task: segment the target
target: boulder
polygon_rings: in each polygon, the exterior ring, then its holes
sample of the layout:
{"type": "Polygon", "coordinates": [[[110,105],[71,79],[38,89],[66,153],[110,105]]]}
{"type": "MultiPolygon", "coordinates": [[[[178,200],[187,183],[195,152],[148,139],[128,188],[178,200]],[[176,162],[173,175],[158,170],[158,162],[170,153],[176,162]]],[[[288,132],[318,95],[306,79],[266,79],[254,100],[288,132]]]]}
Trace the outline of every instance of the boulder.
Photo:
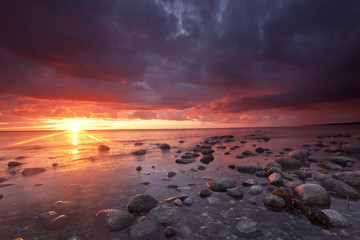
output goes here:
{"type": "Polygon", "coordinates": [[[127,205],[129,212],[137,212],[135,213],[145,212],[150,210],[156,206],[158,202],[156,199],[149,195],[145,194],[140,194],[136,195],[131,199],[127,205]]]}
{"type": "Polygon", "coordinates": [[[179,164],[189,164],[194,162],[197,160],[190,158],[183,158],[179,159],[176,159],[175,162],[179,164]]]}
{"type": "Polygon", "coordinates": [[[279,187],[283,185],[283,180],[282,175],[276,172],[273,173],[268,176],[269,183],[274,186],[279,187]]]}
{"type": "Polygon", "coordinates": [[[268,176],[272,174],[273,173],[280,173],[278,174],[283,175],[283,171],[280,169],[276,167],[272,167],[270,168],[266,171],[266,175],[268,176]]]}
{"type": "Polygon", "coordinates": [[[131,239],[142,238],[148,238],[152,235],[156,233],[157,229],[157,222],[151,219],[146,219],[144,220],[139,222],[131,226],[129,230],[129,234],[131,239]]]}
{"type": "Polygon", "coordinates": [[[264,205],[271,208],[284,208],[286,205],[286,203],[284,199],[278,196],[274,195],[267,195],[263,200],[264,205]]]}
{"type": "Polygon", "coordinates": [[[156,218],[162,225],[169,226],[181,225],[181,224],[184,219],[182,215],[176,210],[172,208],[161,206],[159,206],[154,208],[150,211],[150,215],[156,218]]]}
{"type": "Polygon", "coordinates": [[[316,211],[311,214],[311,219],[313,223],[327,226],[328,227],[347,227],[351,225],[352,224],[339,213],[336,211],[332,209],[324,209],[322,210],[316,211]]]}
{"type": "Polygon", "coordinates": [[[209,164],[210,162],[214,160],[214,156],[211,154],[207,154],[203,156],[200,160],[201,162],[205,164],[209,164]]]}
{"type": "Polygon", "coordinates": [[[127,212],[121,210],[113,209],[106,209],[99,211],[96,215],[96,219],[111,231],[115,231],[123,229],[129,226],[134,222],[135,218],[133,215],[127,212]]]}
{"type": "Polygon", "coordinates": [[[309,150],[307,149],[300,149],[302,150],[293,151],[289,153],[288,152],[288,157],[293,158],[294,158],[301,161],[302,162],[307,161],[310,154],[309,150]]]}
{"type": "Polygon", "coordinates": [[[349,197],[349,199],[353,199],[355,200],[360,199],[360,195],[357,191],[347,184],[339,180],[333,179],[324,179],[326,180],[322,181],[321,186],[327,190],[335,193],[339,196],[345,198],[349,197]]]}
{"type": "Polygon", "coordinates": [[[192,198],[188,197],[183,200],[183,204],[188,206],[192,205],[194,201],[193,200],[192,198]]]}
{"type": "Polygon", "coordinates": [[[108,146],[104,145],[100,145],[98,148],[99,151],[109,151],[110,149],[108,146]]]}
{"type": "Polygon", "coordinates": [[[220,192],[224,192],[225,191],[229,188],[234,188],[235,186],[235,182],[233,179],[226,177],[222,178],[219,178],[211,180],[207,183],[207,187],[214,191],[220,192]]]}
{"type": "Polygon", "coordinates": [[[249,234],[249,233],[253,233],[259,230],[259,227],[257,223],[251,219],[246,217],[241,217],[239,222],[237,223],[236,228],[239,232],[249,234]]]}
{"type": "Polygon", "coordinates": [[[283,169],[281,168],[283,168],[281,164],[277,162],[269,162],[264,169],[266,171],[273,167],[275,167],[281,170],[283,169]]]}
{"type": "Polygon", "coordinates": [[[295,169],[301,167],[303,165],[302,162],[294,158],[286,157],[280,157],[275,159],[275,162],[279,163],[285,168],[291,168],[295,169]]]}
{"type": "Polygon", "coordinates": [[[210,190],[206,189],[201,189],[200,191],[199,189],[198,195],[203,198],[209,197],[212,193],[210,190]]]}
{"type": "Polygon", "coordinates": [[[34,175],[39,174],[46,171],[46,169],[44,168],[25,168],[22,172],[22,176],[24,176],[25,177],[34,175]]]}
{"type": "Polygon", "coordinates": [[[170,145],[166,143],[164,143],[160,145],[159,148],[163,150],[167,150],[170,149],[170,145]]]}
{"type": "Polygon", "coordinates": [[[339,180],[344,182],[350,185],[359,187],[360,185],[360,170],[356,171],[348,172],[334,173],[332,177],[339,180]]]}
{"type": "Polygon", "coordinates": [[[251,186],[256,185],[259,183],[253,179],[248,179],[242,182],[243,187],[244,186],[247,187],[251,186]]]}
{"type": "Polygon", "coordinates": [[[354,164],[354,160],[345,156],[337,156],[333,157],[326,157],[322,160],[326,161],[330,161],[330,162],[338,164],[342,166],[347,166],[348,163],[350,163],[354,164]]]}
{"type": "Polygon", "coordinates": [[[243,199],[243,194],[244,196],[243,192],[240,187],[237,187],[233,188],[229,188],[226,190],[227,194],[235,198],[241,199],[242,197],[243,199]]]}
{"type": "Polygon", "coordinates": [[[253,173],[259,171],[263,170],[262,169],[260,165],[254,164],[243,164],[245,165],[241,165],[237,167],[237,170],[242,173],[253,173]]]}
{"type": "Polygon", "coordinates": [[[344,149],[345,153],[355,154],[356,153],[360,153],[360,143],[351,143],[347,145],[346,145],[344,149]]]}
{"type": "Polygon", "coordinates": [[[295,188],[295,192],[306,205],[316,206],[321,207],[327,208],[329,207],[331,203],[331,199],[329,194],[324,188],[319,185],[315,184],[302,184],[295,188]]]}
{"type": "Polygon", "coordinates": [[[334,170],[341,170],[343,167],[335,163],[328,161],[323,160],[319,162],[317,162],[317,165],[325,169],[334,170]]]}

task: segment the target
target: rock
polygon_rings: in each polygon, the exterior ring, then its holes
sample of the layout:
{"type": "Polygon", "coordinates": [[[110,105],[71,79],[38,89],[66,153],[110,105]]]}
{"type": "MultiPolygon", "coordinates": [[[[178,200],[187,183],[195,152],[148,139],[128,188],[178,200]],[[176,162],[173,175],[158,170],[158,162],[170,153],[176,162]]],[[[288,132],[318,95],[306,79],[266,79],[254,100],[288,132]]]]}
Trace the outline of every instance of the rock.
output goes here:
{"type": "Polygon", "coordinates": [[[39,174],[46,171],[46,169],[44,168],[25,168],[22,172],[22,176],[24,176],[25,177],[34,175],[39,174]]]}
{"type": "Polygon", "coordinates": [[[259,186],[257,185],[253,185],[255,186],[251,186],[248,191],[249,193],[253,195],[257,195],[261,193],[262,193],[263,189],[259,186]]]}
{"type": "Polygon", "coordinates": [[[232,152],[228,151],[223,154],[225,155],[230,155],[231,153],[232,152]]]}
{"type": "Polygon", "coordinates": [[[265,178],[267,176],[265,171],[261,170],[262,171],[256,171],[254,174],[255,176],[265,178]]]}
{"type": "Polygon", "coordinates": [[[269,162],[264,169],[266,171],[273,167],[277,168],[281,170],[283,169],[282,165],[280,163],[274,162],[269,162]]]}
{"type": "Polygon", "coordinates": [[[226,177],[222,178],[214,179],[207,183],[207,187],[213,190],[214,191],[220,192],[225,191],[229,188],[234,188],[235,186],[235,181],[230,178],[226,177]]]}
{"type": "Polygon", "coordinates": [[[237,187],[233,188],[229,188],[226,190],[227,194],[235,198],[242,199],[244,194],[243,193],[243,192],[240,187],[237,187]]]}
{"type": "Polygon", "coordinates": [[[167,150],[170,149],[170,145],[166,143],[164,143],[160,145],[159,148],[163,150],[167,150]]]}
{"type": "Polygon", "coordinates": [[[324,225],[328,227],[347,227],[351,225],[352,224],[339,213],[336,211],[332,209],[324,209],[322,210],[316,211],[311,214],[311,219],[313,223],[321,225],[324,225]]]}
{"type": "Polygon", "coordinates": [[[287,148],[283,148],[283,150],[288,152],[293,151],[293,149],[288,147],[287,148]]]}
{"type": "Polygon", "coordinates": [[[99,211],[96,215],[96,219],[111,231],[115,231],[123,229],[129,226],[134,222],[135,218],[133,215],[127,212],[121,210],[113,209],[106,209],[99,211]]]}
{"type": "Polygon", "coordinates": [[[0,193],[0,198],[1,200],[4,196],[4,195],[0,193]]]}
{"type": "Polygon", "coordinates": [[[167,172],[167,177],[170,177],[171,178],[175,176],[176,174],[176,173],[172,171],[168,171],[170,172],[167,172]]]}
{"type": "Polygon", "coordinates": [[[169,184],[165,186],[168,188],[177,189],[180,187],[177,185],[173,184],[169,184]]]}
{"type": "Polygon", "coordinates": [[[344,152],[347,153],[353,154],[356,153],[360,153],[360,143],[351,143],[347,145],[346,145],[344,149],[344,152]]]}
{"type": "Polygon", "coordinates": [[[199,170],[206,170],[206,167],[202,165],[198,165],[197,168],[199,170]]]}
{"type": "Polygon", "coordinates": [[[338,145],[333,145],[327,148],[328,153],[329,152],[336,152],[334,153],[339,152],[343,152],[343,150],[342,146],[338,145]]]}
{"type": "Polygon", "coordinates": [[[235,169],[236,166],[233,164],[231,164],[227,166],[231,169],[235,169]]]}
{"type": "Polygon", "coordinates": [[[338,165],[338,164],[327,161],[321,161],[317,163],[317,165],[326,169],[335,170],[341,170],[342,168],[342,166],[338,165]]]}
{"type": "Polygon", "coordinates": [[[320,185],[314,184],[302,184],[295,188],[295,191],[300,198],[306,205],[317,206],[326,208],[330,206],[331,200],[329,193],[322,187],[320,185]]]}
{"type": "Polygon", "coordinates": [[[45,227],[51,229],[56,229],[60,228],[66,224],[68,220],[68,217],[65,215],[61,215],[54,211],[51,211],[40,214],[36,219],[37,221],[38,222],[45,227]]]}
{"type": "Polygon", "coordinates": [[[248,179],[244,181],[243,180],[242,185],[246,187],[256,185],[259,183],[253,179],[248,179]]]}
{"type": "Polygon", "coordinates": [[[349,162],[352,163],[354,163],[354,160],[345,156],[337,156],[333,157],[327,157],[322,160],[326,161],[330,161],[330,162],[338,164],[342,166],[346,166],[349,162]]]}
{"type": "Polygon", "coordinates": [[[166,237],[170,237],[175,236],[178,232],[179,231],[175,228],[171,226],[168,226],[166,227],[164,232],[166,237]]]}
{"type": "Polygon", "coordinates": [[[182,206],[183,204],[183,202],[179,199],[177,199],[174,201],[174,205],[177,206],[182,206]]]}
{"type": "Polygon", "coordinates": [[[294,158],[301,161],[302,162],[307,161],[310,153],[309,150],[305,149],[300,149],[302,150],[293,151],[289,153],[288,152],[288,157],[293,158],[294,158]]]}
{"type": "Polygon", "coordinates": [[[100,145],[98,148],[99,151],[109,151],[110,149],[108,146],[104,145],[100,145]]]}
{"type": "Polygon", "coordinates": [[[246,157],[242,155],[241,155],[236,155],[237,160],[238,159],[242,159],[246,157]]]}
{"type": "Polygon", "coordinates": [[[267,177],[268,176],[272,174],[273,173],[280,173],[278,174],[283,175],[283,171],[281,169],[274,167],[269,168],[266,172],[267,177]]]}
{"type": "Polygon", "coordinates": [[[298,160],[294,158],[284,157],[280,157],[275,159],[275,162],[280,163],[283,167],[288,168],[298,168],[302,166],[302,163],[298,160]]]}
{"type": "Polygon", "coordinates": [[[74,201],[56,201],[54,204],[54,208],[58,211],[67,211],[77,209],[79,206],[78,202],[74,201]]]}
{"type": "Polygon", "coordinates": [[[140,142],[139,142],[135,142],[134,145],[136,146],[140,146],[144,144],[140,142]]]}
{"type": "Polygon", "coordinates": [[[10,179],[4,177],[0,177],[0,183],[6,181],[10,179]]]}
{"type": "Polygon", "coordinates": [[[255,151],[256,152],[260,154],[264,153],[265,150],[263,148],[259,147],[260,148],[256,148],[255,151]]]}
{"type": "Polygon", "coordinates": [[[154,208],[150,211],[150,215],[155,217],[160,223],[166,226],[172,226],[181,225],[181,224],[183,220],[183,216],[177,211],[175,209],[161,206],[159,206],[154,208]]]}
{"type": "Polygon", "coordinates": [[[145,212],[150,210],[156,206],[158,202],[156,199],[149,195],[145,194],[140,194],[136,195],[131,199],[127,205],[129,212],[137,212],[135,213],[145,212]]]}
{"type": "Polygon", "coordinates": [[[279,187],[283,185],[283,182],[282,175],[276,172],[272,173],[272,174],[268,176],[269,183],[274,186],[279,187]]]}
{"type": "Polygon", "coordinates": [[[204,155],[200,160],[201,162],[205,164],[209,164],[210,162],[214,160],[214,156],[211,154],[206,154],[208,155],[204,155]]]}
{"type": "Polygon", "coordinates": [[[320,181],[320,182],[325,180],[326,178],[327,180],[327,175],[325,174],[316,174],[314,177],[314,178],[316,181],[320,181]]]}
{"type": "Polygon", "coordinates": [[[306,167],[302,167],[298,170],[294,171],[294,172],[299,178],[300,179],[305,180],[306,178],[310,178],[312,177],[312,173],[310,168],[306,167]]]}
{"type": "Polygon", "coordinates": [[[289,188],[293,190],[297,189],[295,188],[303,184],[302,182],[301,182],[292,181],[287,183],[283,186],[286,188],[289,188]]]}
{"type": "Polygon", "coordinates": [[[360,186],[360,170],[356,171],[348,172],[334,173],[332,177],[353,186],[360,186]]]}
{"type": "Polygon", "coordinates": [[[203,198],[209,197],[212,193],[210,190],[206,189],[201,189],[200,191],[199,189],[198,195],[203,198]]]}
{"type": "Polygon", "coordinates": [[[196,161],[195,159],[190,159],[192,158],[188,159],[184,158],[186,159],[179,159],[175,160],[176,163],[181,164],[188,164],[192,163],[196,161]]]}
{"type": "Polygon", "coordinates": [[[333,179],[325,179],[320,185],[328,191],[331,191],[336,193],[336,194],[344,198],[347,198],[347,196],[351,199],[358,200],[356,199],[360,199],[360,195],[357,191],[347,184],[339,180],[333,179]]]}
{"type": "Polygon", "coordinates": [[[189,206],[193,204],[193,199],[189,197],[188,197],[184,199],[183,202],[184,205],[188,205],[189,206]]]}
{"type": "Polygon", "coordinates": [[[272,208],[284,208],[286,205],[286,203],[284,199],[278,196],[272,195],[267,195],[263,200],[264,205],[265,205],[272,208]]]}
{"type": "Polygon", "coordinates": [[[214,150],[210,149],[202,149],[201,153],[204,155],[210,154],[214,153],[214,150]]]}
{"type": "Polygon", "coordinates": [[[141,221],[131,226],[129,230],[129,234],[131,239],[138,238],[147,238],[154,234],[157,230],[157,224],[154,220],[148,219],[143,220],[145,221],[141,221]]]}
{"type": "Polygon", "coordinates": [[[251,156],[255,156],[257,155],[248,150],[247,150],[241,153],[243,154],[241,155],[248,156],[246,157],[251,156]]]}
{"type": "Polygon", "coordinates": [[[131,154],[138,156],[145,155],[147,151],[145,149],[141,149],[139,150],[134,152],[131,154]]]}
{"type": "Polygon", "coordinates": [[[142,167],[141,166],[137,166],[136,169],[136,171],[141,171],[142,169],[142,167]]]}
{"type": "Polygon", "coordinates": [[[8,164],[8,167],[11,168],[19,166],[23,164],[23,163],[18,162],[14,161],[10,161],[8,164]]]}
{"type": "Polygon", "coordinates": [[[245,165],[241,165],[237,167],[237,170],[242,173],[253,173],[259,171],[263,170],[262,169],[260,165],[254,164],[243,164],[245,165]]]}
{"type": "Polygon", "coordinates": [[[246,217],[242,217],[238,223],[237,222],[236,228],[239,232],[244,233],[253,233],[259,230],[259,228],[256,222],[255,222],[251,219],[246,217]]]}

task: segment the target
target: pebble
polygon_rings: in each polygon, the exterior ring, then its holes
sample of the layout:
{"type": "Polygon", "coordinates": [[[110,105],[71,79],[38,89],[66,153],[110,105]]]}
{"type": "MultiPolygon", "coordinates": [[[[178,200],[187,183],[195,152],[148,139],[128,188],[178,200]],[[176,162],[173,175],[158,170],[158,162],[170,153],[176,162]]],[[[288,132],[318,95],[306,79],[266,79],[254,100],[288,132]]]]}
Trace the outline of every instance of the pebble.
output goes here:
{"type": "Polygon", "coordinates": [[[168,171],[170,172],[167,172],[167,177],[171,177],[170,178],[175,176],[176,174],[176,173],[172,171],[168,171]]]}
{"type": "Polygon", "coordinates": [[[136,169],[136,171],[141,171],[142,169],[142,167],[141,166],[137,166],[136,169]]]}
{"type": "Polygon", "coordinates": [[[200,191],[199,189],[198,195],[203,198],[209,197],[212,193],[210,190],[206,189],[201,189],[200,191]]]}
{"type": "Polygon", "coordinates": [[[256,185],[259,183],[253,179],[249,179],[244,181],[243,180],[242,185],[247,187],[250,186],[256,185]]]}
{"type": "Polygon", "coordinates": [[[179,231],[175,228],[171,226],[167,226],[165,229],[164,234],[165,232],[165,236],[170,237],[175,236],[178,232],[179,231]]]}
{"type": "Polygon", "coordinates": [[[174,201],[174,205],[177,206],[182,206],[183,204],[183,202],[179,199],[177,199],[174,201]]]}
{"type": "Polygon", "coordinates": [[[261,193],[262,193],[263,189],[259,186],[257,185],[253,185],[255,186],[251,186],[248,191],[249,193],[253,195],[257,195],[261,193]]]}
{"type": "Polygon", "coordinates": [[[183,204],[186,205],[190,206],[191,205],[193,204],[193,199],[189,197],[187,197],[187,198],[183,200],[183,204]]]}

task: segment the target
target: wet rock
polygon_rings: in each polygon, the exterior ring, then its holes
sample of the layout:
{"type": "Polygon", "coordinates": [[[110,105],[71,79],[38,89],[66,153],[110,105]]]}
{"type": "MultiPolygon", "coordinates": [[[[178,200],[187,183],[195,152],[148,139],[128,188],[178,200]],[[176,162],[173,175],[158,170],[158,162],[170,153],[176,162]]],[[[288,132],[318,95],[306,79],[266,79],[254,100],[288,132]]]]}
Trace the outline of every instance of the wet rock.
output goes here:
{"type": "Polygon", "coordinates": [[[199,170],[203,170],[201,171],[206,170],[206,167],[202,165],[198,165],[197,168],[199,170]]]}
{"type": "MultiPolygon", "coordinates": [[[[26,158],[25,156],[19,156],[14,159],[16,160],[22,160],[26,158]]],[[[0,158],[0,160],[1,160],[1,159],[0,158]]]]}
{"type": "Polygon", "coordinates": [[[333,145],[327,148],[328,153],[329,152],[336,152],[334,153],[339,152],[343,152],[343,150],[342,146],[338,145],[333,145]]]}
{"type": "Polygon", "coordinates": [[[258,224],[251,219],[246,217],[242,217],[238,223],[237,222],[236,228],[239,232],[244,233],[253,233],[259,230],[258,224]]]}
{"type": "Polygon", "coordinates": [[[246,157],[242,155],[241,155],[236,155],[237,160],[238,159],[242,159],[246,157]]]}
{"type": "Polygon", "coordinates": [[[44,168],[25,168],[22,172],[22,176],[24,176],[25,177],[34,175],[39,174],[46,171],[46,169],[44,168]]]}
{"type": "Polygon", "coordinates": [[[139,142],[135,142],[134,145],[136,146],[140,146],[144,144],[140,142],[139,142]]]}
{"type": "Polygon", "coordinates": [[[264,205],[265,205],[271,208],[284,208],[286,205],[286,203],[284,199],[278,196],[274,195],[267,195],[263,200],[264,205]]]}
{"type": "Polygon", "coordinates": [[[177,185],[173,184],[169,184],[165,186],[168,188],[177,189],[180,187],[177,185]]]}
{"type": "Polygon", "coordinates": [[[136,195],[131,199],[127,205],[129,212],[137,212],[135,213],[145,212],[150,210],[156,206],[158,202],[156,199],[149,195],[145,194],[140,194],[136,195]]]}
{"type": "Polygon", "coordinates": [[[298,170],[294,171],[294,172],[299,178],[300,179],[305,180],[306,178],[310,178],[312,177],[312,173],[310,168],[306,167],[302,167],[298,170]]]}
{"type": "Polygon", "coordinates": [[[290,148],[286,147],[288,148],[283,148],[283,150],[288,152],[293,151],[293,150],[294,149],[290,148]]]}
{"type": "Polygon", "coordinates": [[[247,187],[251,186],[256,185],[259,183],[253,179],[248,179],[242,182],[243,187],[244,186],[247,187]]]}
{"type": "Polygon", "coordinates": [[[193,204],[193,199],[189,197],[188,197],[184,199],[183,202],[184,205],[188,205],[189,206],[193,204]]]}
{"type": "Polygon", "coordinates": [[[330,162],[338,164],[342,166],[347,166],[348,163],[354,163],[354,160],[345,156],[337,156],[335,157],[327,157],[322,160],[326,161],[330,161],[330,162]]]}
{"type": "Polygon", "coordinates": [[[283,167],[288,168],[298,168],[302,166],[302,163],[298,160],[294,158],[284,157],[280,157],[275,159],[275,162],[280,163],[283,167]]]}
{"type": "Polygon", "coordinates": [[[36,219],[38,223],[39,223],[43,226],[50,229],[56,229],[60,228],[65,225],[68,221],[68,217],[65,215],[58,214],[58,213],[54,211],[50,211],[40,214],[36,219]]]}
{"type": "Polygon", "coordinates": [[[325,208],[330,206],[331,200],[329,193],[321,186],[316,184],[302,184],[295,188],[295,192],[306,205],[325,207],[325,208]]]}
{"type": "Polygon", "coordinates": [[[308,160],[309,154],[310,154],[309,150],[305,149],[300,149],[302,150],[293,151],[289,153],[288,152],[288,157],[296,159],[303,162],[308,160]]]}
{"type": "Polygon", "coordinates": [[[235,198],[241,199],[241,197],[242,199],[244,194],[240,187],[236,187],[234,188],[229,188],[226,190],[227,194],[235,198]]]}
{"type": "Polygon", "coordinates": [[[262,171],[256,171],[254,174],[255,176],[265,178],[267,176],[266,173],[267,172],[260,170],[262,171]]]}
{"type": "Polygon", "coordinates": [[[214,150],[210,149],[202,149],[201,153],[204,155],[210,154],[214,153],[214,150]]]}
{"type": "Polygon", "coordinates": [[[168,171],[170,172],[167,172],[167,177],[171,178],[175,176],[176,174],[176,173],[172,171],[168,171]]]}
{"type": "Polygon", "coordinates": [[[159,148],[163,150],[167,150],[170,149],[170,145],[166,143],[164,143],[160,145],[159,148]]]}
{"type": "Polygon", "coordinates": [[[360,153],[360,143],[351,143],[347,145],[346,145],[344,149],[345,153],[348,153],[352,154],[356,153],[360,153]]]}
{"type": "Polygon", "coordinates": [[[325,180],[326,178],[327,180],[327,175],[325,174],[316,174],[314,177],[314,178],[316,181],[320,181],[320,182],[325,180]]]}
{"type": "Polygon", "coordinates": [[[342,198],[347,198],[347,196],[351,199],[358,200],[356,199],[360,199],[360,195],[357,191],[347,184],[339,180],[333,179],[325,179],[321,184],[321,186],[327,190],[335,193],[339,196],[344,197],[342,198]]]}
{"type": "Polygon", "coordinates": [[[174,201],[174,205],[177,206],[182,206],[183,204],[183,202],[179,199],[177,199],[174,201]]]}
{"type": "Polygon", "coordinates": [[[183,220],[183,216],[176,210],[175,209],[162,206],[159,206],[154,208],[150,211],[150,215],[154,217],[162,224],[166,226],[174,226],[179,225],[181,224],[183,220]]]}
{"type": "Polygon", "coordinates": [[[208,155],[204,155],[200,160],[201,162],[205,164],[209,164],[210,162],[214,160],[214,156],[211,154],[206,154],[208,155]]]}
{"type": "Polygon", "coordinates": [[[231,164],[227,166],[231,169],[235,169],[236,166],[233,164],[231,164]]]}
{"type": "Polygon", "coordinates": [[[200,191],[199,189],[198,195],[203,198],[209,197],[212,193],[210,190],[206,189],[201,189],[200,191]]]}
{"type": "Polygon", "coordinates": [[[276,172],[272,173],[272,174],[268,176],[269,183],[272,185],[279,187],[283,185],[283,180],[282,175],[276,172]]]}
{"type": "Polygon", "coordinates": [[[67,211],[75,209],[77,209],[79,206],[78,202],[74,201],[56,201],[53,206],[54,206],[55,210],[60,211],[67,211]]]}
{"type": "Polygon", "coordinates": [[[263,189],[259,186],[257,185],[253,185],[255,186],[251,186],[248,191],[249,193],[253,195],[257,195],[261,193],[262,193],[263,189]]]}
{"type": "Polygon", "coordinates": [[[266,171],[273,167],[277,168],[281,170],[283,169],[281,168],[283,168],[281,164],[277,162],[269,162],[264,169],[266,171]]]}
{"type": "Polygon", "coordinates": [[[254,164],[243,164],[245,165],[241,165],[237,167],[237,170],[242,173],[253,173],[259,171],[263,170],[262,169],[260,165],[254,164]]]}
{"type": "Polygon", "coordinates": [[[235,181],[230,178],[226,177],[222,178],[213,179],[207,183],[207,187],[213,190],[214,191],[220,192],[225,191],[229,188],[234,188],[235,186],[235,181]]]}
{"type": "Polygon", "coordinates": [[[183,158],[192,158],[193,156],[193,154],[191,153],[185,153],[185,154],[180,157],[183,158]]]}
{"type": "Polygon", "coordinates": [[[121,210],[113,209],[106,209],[99,211],[96,215],[96,219],[111,231],[115,231],[123,229],[129,226],[134,222],[135,218],[133,215],[127,212],[121,210]]]}
{"type": "Polygon", "coordinates": [[[283,175],[283,171],[280,169],[276,167],[272,167],[270,168],[266,171],[266,175],[268,176],[272,174],[273,173],[280,173],[278,174],[283,175]]]}
{"type": "Polygon", "coordinates": [[[4,177],[0,177],[0,183],[6,181],[10,179],[4,177]]]}
{"type": "Polygon", "coordinates": [[[147,151],[145,149],[141,149],[139,150],[134,152],[131,154],[138,156],[145,155],[147,151]]]}
{"type": "Polygon", "coordinates": [[[221,149],[226,149],[226,146],[219,146],[216,148],[221,149]]]}
{"type": "Polygon", "coordinates": [[[109,151],[110,149],[108,146],[104,145],[100,145],[98,148],[99,151],[109,151]]]}
{"type": "Polygon", "coordinates": [[[4,195],[0,193],[0,198],[1,200],[4,196],[4,195]]]}
{"type": "Polygon", "coordinates": [[[353,186],[360,186],[360,170],[356,171],[348,172],[334,173],[332,177],[353,186]]]}
{"type": "Polygon", "coordinates": [[[247,199],[247,201],[249,204],[256,205],[257,203],[256,199],[254,198],[251,198],[247,199]]]}
{"type": "Polygon", "coordinates": [[[141,171],[142,169],[142,167],[141,166],[137,166],[136,169],[136,171],[141,171]]]}
{"type": "Polygon", "coordinates": [[[248,150],[247,150],[243,152],[242,151],[242,155],[247,156],[245,157],[251,156],[255,156],[257,155],[248,150]]]}
{"type": "Polygon", "coordinates": [[[230,155],[231,153],[232,152],[228,151],[223,154],[225,155],[230,155]]]}
{"type": "Polygon", "coordinates": [[[256,148],[255,151],[256,152],[260,154],[264,153],[265,150],[263,148],[259,147],[260,148],[256,148]]]}
{"type": "Polygon", "coordinates": [[[341,170],[343,167],[335,163],[334,163],[327,161],[321,161],[317,163],[317,165],[323,168],[333,170],[341,170]]]}
{"type": "Polygon", "coordinates": [[[166,237],[171,237],[175,236],[178,232],[179,231],[175,228],[171,226],[167,226],[169,227],[166,227],[164,232],[166,237]]]}
{"type": "Polygon", "coordinates": [[[179,159],[175,160],[176,163],[181,164],[188,164],[192,163],[196,161],[195,159],[190,159],[192,158],[188,159],[184,158],[186,159],[179,159]]]}
{"type": "Polygon", "coordinates": [[[23,164],[23,163],[18,162],[14,161],[10,161],[8,164],[8,167],[11,168],[19,166],[23,164]]]}
{"type": "Polygon", "coordinates": [[[141,221],[131,226],[129,230],[129,234],[131,239],[142,238],[147,238],[154,234],[157,230],[157,224],[154,220],[148,219],[143,220],[145,221],[141,221]]]}
{"type": "Polygon", "coordinates": [[[332,209],[324,209],[322,210],[316,211],[311,214],[311,219],[313,223],[321,225],[324,225],[328,227],[347,227],[351,225],[352,224],[339,213],[336,211],[332,209]]]}

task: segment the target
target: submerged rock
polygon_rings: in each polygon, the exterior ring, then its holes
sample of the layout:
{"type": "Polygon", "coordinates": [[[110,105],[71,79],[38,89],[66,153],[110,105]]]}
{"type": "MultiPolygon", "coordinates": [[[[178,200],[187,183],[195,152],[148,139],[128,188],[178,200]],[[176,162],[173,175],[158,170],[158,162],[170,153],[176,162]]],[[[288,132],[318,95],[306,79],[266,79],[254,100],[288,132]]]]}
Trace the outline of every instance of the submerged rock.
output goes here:
{"type": "Polygon", "coordinates": [[[44,168],[25,168],[22,172],[22,176],[24,176],[25,177],[34,175],[39,174],[46,171],[46,169],[44,168]]]}
{"type": "Polygon", "coordinates": [[[263,200],[264,205],[265,205],[272,208],[284,208],[286,205],[286,203],[284,199],[278,196],[274,195],[267,195],[263,200]]]}
{"type": "Polygon", "coordinates": [[[129,226],[134,222],[135,218],[133,215],[127,212],[121,210],[113,209],[106,209],[99,211],[96,215],[96,219],[111,231],[115,231],[120,230],[129,226]]]}
{"type": "Polygon", "coordinates": [[[333,179],[325,179],[320,185],[328,191],[334,192],[338,195],[344,198],[346,198],[348,197],[355,200],[360,199],[360,195],[357,191],[347,184],[339,180],[333,179]]]}
{"type": "Polygon", "coordinates": [[[150,211],[150,215],[155,217],[160,223],[166,226],[174,226],[179,225],[181,224],[183,220],[183,216],[176,210],[175,209],[162,206],[159,206],[154,208],[150,211]]]}
{"type": "Polygon", "coordinates": [[[212,193],[210,190],[206,189],[201,189],[200,191],[199,189],[198,195],[203,198],[209,197],[212,193]]]}
{"type": "Polygon", "coordinates": [[[131,239],[138,238],[147,238],[154,234],[157,230],[157,225],[156,221],[150,219],[146,219],[144,220],[139,222],[131,226],[129,230],[129,234],[131,239]]]}
{"type": "Polygon", "coordinates": [[[167,177],[171,177],[170,178],[175,176],[176,174],[176,173],[172,171],[168,171],[170,172],[167,172],[167,177]]]}
{"type": "Polygon", "coordinates": [[[251,219],[246,217],[242,217],[238,223],[237,222],[236,228],[239,232],[244,233],[253,233],[259,230],[258,224],[254,221],[251,219]]]}
{"type": "Polygon", "coordinates": [[[360,186],[360,170],[356,171],[348,172],[334,173],[332,177],[353,186],[360,186]]]}
{"type": "Polygon", "coordinates": [[[295,191],[300,198],[306,205],[317,206],[326,208],[330,206],[331,202],[331,199],[329,194],[322,186],[315,184],[302,184],[295,188],[295,191]]]}
{"type": "Polygon", "coordinates": [[[255,156],[257,155],[248,150],[247,150],[243,152],[242,151],[242,155],[247,156],[255,156]]]}
{"type": "Polygon", "coordinates": [[[50,211],[41,214],[36,218],[37,222],[38,222],[45,227],[51,229],[56,229],[60,228],[65,225],[68,221],[68,217],[65,215],[58,214],[58,213],[54,211],[50,211]]]}
{"type": "Polygon", "coordinates": [[[110,149],[108,146],[104,145],[100,145],[98,148],[99,151],[109,151],[110,149]]]}
{"type": "Polygon", "coordinates": [[[311,219],[313,223],[327,226],[328,227],[347,227],[351,225],[352,224],[339,213],[336,211],[332,209],[324,209],[322,210],[316,211],[311,214],[311,219]]]}
{"type": "Polygon", "coordinates": [[[209,164],[210,162],[214,160],[214,156],[211,154],[206,154],[208,155],[204,155],[200,160],[201,162],[205,164],[209,164]]]}
{"type": "Polygon", "coordinates": [[[145,149],[141,149],[132,153],[133,155],[140,156],[146,154],[147,151],[145,149]]]}
{"type": "Polygon", "coordinates": [[[235,182],[233,179],[226,177],[222,178],[214,179],[207,183],[207,187],[213,190],[214,191],[220,192],[225,191],[229,188],[234,188],[235,186],[235,182]]]}
{"type": "Polygon", "coordinates": [[[158,202],[156,199],[149,195],[145,194],[140,194],[136,195],[131,199],[127,205],[129,212],[137,212],[135,213],[145,212],[150,210],[156,206],[158,202]]]}
{"type": "Polygon", "coordinates": [[[288,168],[298,168],[302,166],[302,162],[294,158],[286,157],[280,157],[275,159],[275,162],[280,163],[283,167],[288,168]]]}
{"type": "Polygon", "coordinates": [[[12,161],[8,163],[8,167],[11,168],[19,166],[23,164],[23,163],[18,162],[14,161],[12,161]]]}
{"type": "Polygon", "coordinates": [[[255,164],[243,164],[245,165],[241,165],[237,167],[237,170],[242,173],[253,173],[259,171],[263,170],[261,169],[263,168],[259,165],[255,164]]]}
{"type": "Polygon", "coordinates": [[[164,143],[160,145],[159,148],[163,150],[167,150],[170,149],[170,145],[166,143],[164,143]]]}
{"type": "Polygon", "coordinates": [[[176,159],[175,162],[179,164],[189,164],[194,162],[197,160],[190,158],[183,158],[179,159],[176,159]]]}
{"type": "Polygon", "coordinates": [[[243,199],[243,194],[244,196],[243,192],[240,187],[237,187],[233,188],[229,188],[226,190],[227,194],[235,198],[241,199],[242,197],[243,199]]]}

